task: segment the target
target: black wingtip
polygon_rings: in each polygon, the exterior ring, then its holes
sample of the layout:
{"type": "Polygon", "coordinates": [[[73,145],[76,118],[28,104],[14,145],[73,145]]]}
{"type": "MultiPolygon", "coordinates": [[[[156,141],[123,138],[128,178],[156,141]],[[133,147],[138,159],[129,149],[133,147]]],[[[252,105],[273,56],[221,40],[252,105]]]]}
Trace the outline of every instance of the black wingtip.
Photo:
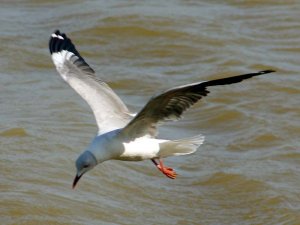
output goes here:
{"type": "Polygon", "coordinates": [[[275,70],[270,69],[268,70],[264,70],[259,72],[260,74],[264,74],[276,72],[275,70]]]}
{"type": "Polygon", "coordinates": [[[55,30],[51,35],[49,42],[49,49],[51,54],[53,53],[63,51],[61,50],[66,50],[70,51],[79,56],[79,54],[76,50],[73,44],[69,38],[63,33],[62,34],[59,30],[55,30]]]}
{"type": "Polygon", "coordinates": [[[64,50],[70,52],[71,52],[78,57],[77,61],[72,62],[74,63],[84,71],[88,73],[94,73],[94,71],[85,61],[76,49],[70,38],[69,39],[65,33],[61,33],[57,28],[51,35],[49,42],[49,50],[51,54],[60,52],[64,50]]]}
{"type": "Polygon", "coordinates": [[[59,35],[60,33],[60,31],[58,29],[54,31],[54,34],[59,35]]]}
{"type": "Polygon", "coordinates": [[[203,82],[203,85],[210,86],[226,85],[229,84],[237,83],[242,81],[253,77],[258,76],[265,74],[276,72],[277,71],[273,70],[269,69],[270,70],[265,70],[253,73],[239,75],[230,77],[213,80],[205,82],[203,82]]]}
{"type": "Polygon", "coordinates": [[[51,35],[49,42],[49,50],[51,54],[65,50],[73,53],[81,59],[84,60],[76,49],[70,38],[69,39],[65,33],[61,33],[57,28],[51,35]]]}

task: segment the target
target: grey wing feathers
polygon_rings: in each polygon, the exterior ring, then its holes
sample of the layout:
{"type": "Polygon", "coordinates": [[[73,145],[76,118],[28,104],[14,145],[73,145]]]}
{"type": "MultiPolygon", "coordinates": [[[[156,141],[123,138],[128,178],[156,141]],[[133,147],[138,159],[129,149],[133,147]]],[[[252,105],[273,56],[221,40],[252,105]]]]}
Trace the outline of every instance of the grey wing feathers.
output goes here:
{"type": "Polygon", "coordinates": [[[131,118],[130,113],[126,106],[122,101],[112,90],[107,84],[96,77],[94,71],[85,61],[76,49],[74,45],[68,37],[64,34],[57,31],[51,35],[49,42],[49,48],[52,58],[57,70],[62,77],[91,107],[95,116],[99,129],[99,133],[104,133],[125,126],[131,118]]]}
{"type": "Polygon", "coordinates": [[[245,74],[226,78],[202,82],[195,83],[177,87],[170,89],[159,95],[153,97],[126,127],[122,131],[121,135],[127,136],[127,138],[132,139],[147,135],[154,136],[156,135],[156,129],[158,124],[168,119],[179,119],[183,112],[189,108],[203,97],[209,93],[206,87],[213,86],[224,85],[236,83],[240,82],[245,79],[248,79],[252,77],[273,72],[276,72],[272,70],[267,70],[254,73],[245,74]]]}

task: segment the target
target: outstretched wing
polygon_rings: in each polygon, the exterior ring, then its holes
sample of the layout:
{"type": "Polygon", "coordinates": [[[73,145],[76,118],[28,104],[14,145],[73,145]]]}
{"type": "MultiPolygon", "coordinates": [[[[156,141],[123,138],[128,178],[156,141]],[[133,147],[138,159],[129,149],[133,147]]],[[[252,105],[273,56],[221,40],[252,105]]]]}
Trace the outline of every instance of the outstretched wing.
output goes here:
{"type": "Polygon", "coordinates": [[[49,43],[49,49],[54,63],[58,72],[61,76],[91,107],[95,117],[99,130],[99,134],[105,133],[112,130],[120,128],[125,126],[131,118],[129,111],[126,106],[122,101],[106,83],[96,78],[94,70],[89,66],[81,56],[69,38],[58,30],[52,34],[49,43]]]}
{"type": "Polygon", "coordinates": [[[207,89],[207,87],[212,86],[224,85],[236,83],[240,82],[243,80],[248,79],[252,77],[274,72],[276,71],[271,70],[266,70],[255,73],[251,73],[220,79],[213,80],[204,82],[200,82],[181,86],[170,89],[166,91],[159,95],[152,97],[148,103],[144,107],[133,119],[127,126],[123,128],[120,134],[124,136],[129,139],[133,139],[147,135],[154,137],[156,134],[157,126],[159,123],[169,119],[174,120],[179,119],[182,113],[189,108],[199,100],[210,92],[207,89]]]}

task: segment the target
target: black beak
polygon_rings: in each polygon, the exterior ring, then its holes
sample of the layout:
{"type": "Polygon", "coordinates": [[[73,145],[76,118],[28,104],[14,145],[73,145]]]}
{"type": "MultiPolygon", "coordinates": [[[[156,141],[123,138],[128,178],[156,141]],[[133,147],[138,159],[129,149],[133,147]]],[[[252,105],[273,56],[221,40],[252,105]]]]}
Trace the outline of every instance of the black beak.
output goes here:
{"type": "Polygon", "coordinates": [[[82,173],[79,177],[76,173],[76,175],[73,182],[72,188],[74,189],[77,183],[82,176],[83,175],[82,173]]]}

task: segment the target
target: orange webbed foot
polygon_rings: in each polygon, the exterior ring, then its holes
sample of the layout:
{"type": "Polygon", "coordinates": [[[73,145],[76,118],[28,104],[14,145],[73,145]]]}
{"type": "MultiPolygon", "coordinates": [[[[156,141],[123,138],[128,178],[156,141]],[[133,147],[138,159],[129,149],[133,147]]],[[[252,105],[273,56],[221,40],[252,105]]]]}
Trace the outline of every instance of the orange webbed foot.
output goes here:
{"type": "Polygon", "coordinates": [[[169,167],[165,167],[163,164],[163,162],[160,158],[159,161],[159,165],[153,158],[152,161],[160,171],[168,177],[172,179],[175,179],[177,175],[177,174],[174,169],[169,167]]]}
{"type": "Polygon", "coordinates": [[[159,164],[158,166],[157,166],[160,171],[168,177],[172,179],[175,179],[177,175],[177,174],[174,169],[169,167],[165,167],[161,168],[159,164]]]}

